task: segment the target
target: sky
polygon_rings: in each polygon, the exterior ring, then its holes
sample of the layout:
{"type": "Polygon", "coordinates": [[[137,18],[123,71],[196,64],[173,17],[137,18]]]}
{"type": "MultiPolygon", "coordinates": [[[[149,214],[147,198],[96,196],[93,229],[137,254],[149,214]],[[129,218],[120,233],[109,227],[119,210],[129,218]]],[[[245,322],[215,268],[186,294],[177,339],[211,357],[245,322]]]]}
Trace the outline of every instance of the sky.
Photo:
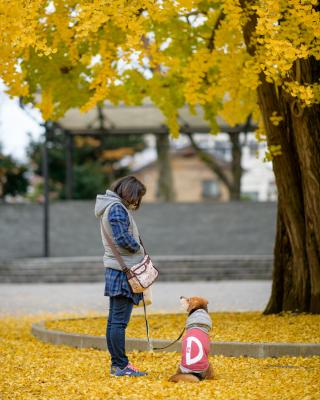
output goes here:
{"type": "MultiPolygon", "coordinates": [[[[26,147],[29,141],[28,133],[29,131],[34,139],[39,138],[43,131],[43,128],[23,110],[19,106],[18,99],[12,99],[6,94],[4,85],[0,81],[0,143],[2,144],[3,152],[11,155],[16,159],[22,162],[26,162],[26,147]]],[[[33,116],[38,122],[41,122],[40,114],[35,111],[31,111],[33,116]]]]}

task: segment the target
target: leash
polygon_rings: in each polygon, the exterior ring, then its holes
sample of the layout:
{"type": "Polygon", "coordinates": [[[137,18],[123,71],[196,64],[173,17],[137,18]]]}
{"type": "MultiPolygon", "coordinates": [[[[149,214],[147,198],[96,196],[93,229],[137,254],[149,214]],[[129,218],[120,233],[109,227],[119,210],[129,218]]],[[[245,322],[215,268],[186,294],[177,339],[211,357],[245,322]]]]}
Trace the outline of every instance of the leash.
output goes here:
{"type": "Polygon", "coordinates": [[[147,318],[146,307],[145,302],[143,297],[144,314],[146,326],[147,339],[148,343],[149,351],[158,350],[162,350],[167,348],[171,346],[181,339],[185,331],[185,328],[184,328],[177,339],[167,345],[163,347],[153,347],[152,343],[149,336],[149,324],[147,318]]]}
{"type": "Polygon", "coordinates": [[[181,339],[181,338],[183,335],[185,331],[185,329],[184,327],[178,338],[172,342],[167,345],[163,347],[158,347],[152,348],[155,350],[160,350],[165,349],[171,346],[181,339]]]}
{"type": "Polygon", "coordinates": [[[143,299],[144,314],[146,326],[147,339],[148,343],[149,351],[153,351],[153,346],[149,336],[149,326],[147,318],[146,309],[145,301],[144,299],[144,295],[142,301],[143,299]]]}

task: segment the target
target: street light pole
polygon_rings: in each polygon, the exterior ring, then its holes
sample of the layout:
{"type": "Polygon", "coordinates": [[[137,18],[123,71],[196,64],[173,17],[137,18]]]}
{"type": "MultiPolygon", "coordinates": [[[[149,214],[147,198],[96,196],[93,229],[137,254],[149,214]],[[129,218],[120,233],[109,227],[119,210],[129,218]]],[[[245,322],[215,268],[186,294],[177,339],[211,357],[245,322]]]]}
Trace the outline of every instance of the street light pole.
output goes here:
{"type": "Polygon", "coordinates": [[[48,137],[50,129],[50,122],[46,121],[44,125],[45,129],[44,136],[45,139],[43,145],[42,169],[42,171],[44,182],[44,207],[43,230],[43,253],[44,257],[50,257],[50,243],[49,230],[50,226],[49,213],[49,168],[48,145],[48,137]]]}

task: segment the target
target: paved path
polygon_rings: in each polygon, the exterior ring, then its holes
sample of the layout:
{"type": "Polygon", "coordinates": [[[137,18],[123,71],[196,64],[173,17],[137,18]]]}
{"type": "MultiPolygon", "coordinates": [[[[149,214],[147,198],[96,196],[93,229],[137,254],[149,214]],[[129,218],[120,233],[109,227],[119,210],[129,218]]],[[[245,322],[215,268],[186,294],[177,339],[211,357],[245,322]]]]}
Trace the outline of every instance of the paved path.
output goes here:
{"type": "MultiPolygon", "coordinates": [[[[0,315],[15,314],[15,315],[44,313],[45,312],[69,312],[86,313],[90,311],[101,313],[105,313],[108,306],[108,298],[103,296],[103,283],[69,284],[44,284],[0,284],[0,315]]],[[[197,295],[205,297],[209,300],[209,310],[214,311],[226,311],[263,310],[269,298],[271,287],[271,281],[218,281],[216,282],[159,282],[154,285],[153,294],[153,305],[149,307],[149,312],[181,311],[179,300],[180,295],[188,296],[197,295]]]]}

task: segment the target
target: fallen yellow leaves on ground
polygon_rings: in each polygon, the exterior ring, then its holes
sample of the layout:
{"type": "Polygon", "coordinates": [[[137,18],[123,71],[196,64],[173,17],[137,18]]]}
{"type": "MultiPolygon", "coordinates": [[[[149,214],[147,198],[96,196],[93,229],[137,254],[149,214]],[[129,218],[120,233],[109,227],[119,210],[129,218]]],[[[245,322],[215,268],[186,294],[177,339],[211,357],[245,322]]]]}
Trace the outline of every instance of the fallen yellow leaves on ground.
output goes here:
{"type": "MultiPolygon", "coordinates": [[[[166,381],[175,370],[180,358],[180,354],[172,353],[133,352],[128,355],[132,363],[149,373],[148,377],[138,378],[117,378],[109,376],[110,359],[107,352],[90,349],[76,349],[65,346],[57,346],[40,342],[30,334],[31,323],[46,319],[62,318],[62,314],[56,315],[51,314],[28,317],[0,317],[0,400],[27,400],[31,399],[52,400],[64,399],[69,400],[187,400],[195,399],[233,400],[320,400],[320,357],[304,358],[259,359],[247,358],[229,358],[221,356],[209,357],[217,374],[214,381],[203,381],[198,384],[180,383],[176,384],[166,381]]],[[[94,319],[86,320],[90,324],[94,319]]]]}
{"type": "MultiPolygon", "coordinates": [[[[210,313],[213,321],[213,328],[210,334],[212,341],[262,342],[273,342],[320,343],[320,315],[286,313],[282,315],[273,315],[265,316],[258,312],[216,312],[218,313],[210,313]]],[[[176,339],[183,328],[186,320],[186,314],[152,314],[148,316],[151,334],[152,339],[165,339],[172,340],[176,339]]],[[[88,318],[63,321],[52,321],[46,324],[48,328],[59,330],[72,333],[80,333],[97,336],[105,336],[106,317],[88,318]]],[[[143,315],[133,315],[129,324],[127,332],[127,337],[142,338],[146,338],[145,324],[143,315]]]]}

